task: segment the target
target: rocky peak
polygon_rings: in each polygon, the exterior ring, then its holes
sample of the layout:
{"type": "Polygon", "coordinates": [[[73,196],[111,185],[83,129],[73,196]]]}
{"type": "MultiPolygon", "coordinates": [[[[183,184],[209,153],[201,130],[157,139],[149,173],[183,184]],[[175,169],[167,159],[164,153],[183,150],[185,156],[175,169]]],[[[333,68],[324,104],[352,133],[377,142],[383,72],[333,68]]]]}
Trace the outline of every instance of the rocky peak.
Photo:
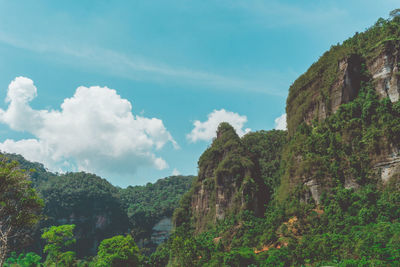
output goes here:
{"type": "Polygon", "coordinates": [[[262,213],[263,205],[263,191],[265,186],[260,177],[258,169],[251,156],[232,126],[227,123],[221,123],[218,128],[217,135],[212,144],[203,154],[199,160],[199,172],[198,179],[194,187],[191,203],[191,213],[194,218],[196,232],[200,232],[206,229],[209,225],[213,225],[218,220],[224,219],[227,215],[238,212],[243,209],[248,209],[252,210],[256,213],[262,213]]]}

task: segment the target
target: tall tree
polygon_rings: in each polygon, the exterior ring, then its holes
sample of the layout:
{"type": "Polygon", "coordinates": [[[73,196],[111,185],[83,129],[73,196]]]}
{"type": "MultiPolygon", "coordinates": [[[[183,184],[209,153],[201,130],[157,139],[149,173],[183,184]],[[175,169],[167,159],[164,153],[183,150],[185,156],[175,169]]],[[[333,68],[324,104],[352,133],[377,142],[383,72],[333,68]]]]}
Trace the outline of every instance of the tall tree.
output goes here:
{"type": "Polygon", "coordinates": [[[1,157],[0,160],[0,267],[4,264],[5,258],[11,247],[17,243],[25,242],[29,234],[29,230],[38,222],[43,205],[43,201],[38,197],[35,190],[31,187],[31,183],[28,179],[27,173],[23,170],[21,170],[17,162],[10,162],[6,157],[1,157]]]}
{"type": "Polygon", "coordinates": [[[43,251],[48,254],[45,262],[46,266],[58,266],[60,263],[60,266],[72,266],[75,260],[75,252],[71,251],[66,251],[70,246],[76,243],[73,232],[75,225],[67,225],[53,226],[46,230],[45,230],[41,237],[46,240],[47,243],[43,251]]]}
{"type": "Polygon", "coordinates": [[[123,236],[119,235],[108,239],[103,240],[99,246],[98,251],[97,258],[95,262],[95,267],[119,267],[138,266],[139,262],[139,250],[133,239],[130,235],[123,236]]]}

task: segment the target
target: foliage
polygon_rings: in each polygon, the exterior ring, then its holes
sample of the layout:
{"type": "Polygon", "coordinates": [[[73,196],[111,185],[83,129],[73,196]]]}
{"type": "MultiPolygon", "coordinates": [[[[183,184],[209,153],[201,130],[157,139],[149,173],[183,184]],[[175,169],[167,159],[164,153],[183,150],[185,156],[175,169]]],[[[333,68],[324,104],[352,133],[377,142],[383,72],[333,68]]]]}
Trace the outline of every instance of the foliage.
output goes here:
{"type": "Polygon", "coordinates": [[[42,200],[37,195],[35,190],[31,188],[30,183],[25,172],[19,168],[19,166],[16,161],[11,162],[6,158],[1,158],[0,161],[0,265],[1,267],[10,248],[11,244],[16,244],[23,245],[23,241],[28,237],[29,230],[38,222],[39,217],[43,204],[42,200]]]}
{"type": "MultiPolygon", "coordinates": [[[[226,212],[224,220],[216,220],[207,230],[199,234],[195,234],[192,223],[196,218],[191,218],[191,198],[198,183],[202,182],[206,189],[212,192],[215,186],[219,186],[225,190],[233,184],[239,183],[236,187],[238,191],[243,189],[243,196],[249,196],[247,201],[254,202],[256,197],[262,200],[260,203],[261,207],[271,201],[276,188],[279,184],[281,153],[286,140],[286,132],[273,130],[250,133],[240,139],[230,125],[222,123],[217,132],[217,137],[209,148],[204,152],[199,161],[199,177],[194,183],[191,190],[181,199],[180,207],[176,209],[174,215],[176,228],[168,243],[164,244],[163,251],[169,250],[171,255],[170,264],[174,266],[186,266],[192,264],[199,266],[205,265],[210,266],[245,266],[256,263],[256,256],[251,246],[256,246],[260,239],[260,234],[267,229],[271,229],[275,225],[265,223],[262,214],[257,214],[257,210],[247,209],[240,209],[235,212],[226,212]],[[242,176],[247,167],[258,181],[253,184],[260,188],[252,188],[246,194],[242,186],[251,179],[242,176]],[[241,180],[230,180],[225,177],[236,177],[241,180]],[[262,197],[256,196],[257,190],[264,195],[262,197]],[[212,181],[214,186],[208,186],[208,181],[212,181]],[[214,177],[208,177],[211,173],[214,177]],[[221,175],[221,181],[218,180],[221,175]]],[[[275,216],[273,218],[279,219],[281,217],[275,216]]]]}
{"type": "Polygon", "coordinates": [[[326,187],[333,187],[340,184],[344,185],[348,181],[354,181],[361,186],[367,183],[373,174],[371,167],[371,158],[377,158],[393,144],[400,144],[400,111],[395,107],[399,104],[393,104],[387,99],[379,100],[370,83],[364,83],[357,98],[348,104],[343,104],[336,113],[322,122],[310,126],[303,124],[290,141],[283,157],[287,165],[282,180],[279,197],[283,198],[293,190],[288,185],[289,176],[293,183],[306,176],[309,180],[314,179],[326,187]]]}
{"type": "Polygon", "coordinates": [[[57,176],[39,185],[38,189],[45,202],[44,214],[47,216],[46,220],[41,222],[41,228],[57,225],[61,222],[75,224],[78,238],[76,245],[78,257],[93,255],[95,252],[93,248],[95,240],[101,240],[127,231],[129,227],[128,218],[122,206],[119,196],[118,189],[105,180],[95,175],[82,172],[77,173],[68,173],[57,176]]]}
{"type": "MultiPolygon", "coordinates": [[[[301,123],[313,100],[312,91],[302,90],[318,79],[319,83],[311,86],[321,92],[322,101],[329,101],[328,90],[337,79],[339,61],[355,54],[369,61],[380,53],[388,44],[397,40],[400,32],[400,21],[382,19],[365,33],[359,34],[330,50],[302,76],[292,86],[288,101],[294,106],[287,107],[293,118],[289,123],[289,138],[282,132],[262,132],[249,134],[241,139],[233,135],[220,142],[218,137],[199,159],[199,178],[181,201],[180,208],[174,213],[179,220],[169,242],[163,245],[163,257],[170,251],[169,266],[305,266],[337,265],[342,266],[398,266],[400,262],[400,191],[399,176],[385,183],[376,178],[380,175],[371,159],[377,159],[400,144],[400,102],[393,103],[388,99],[379,99],[370,76],[364,64],[360,70],[360,87],[355,98],[322,121],[314,120],[311,124],[301,123]],[[214,220],[210,227],[202,231],[194,231],[197,218],[192,216],[191,200],[200,182],[208,192],[214,190],[218,183],[218,173],[224,189],[229,188],[226,177],[240,173],[240,168],[235,167],[239,157],[225,157],[229,153],[240,149],[246,150],[245,156],[259,172],[268,187],[270,196],[266,201],[267,208],[263,217],[258,216],[249,209],[227,214],[223,220],[214,220]],[[313,201],[309,188],[303,184],[310,180],[315,180],[322,194],[317,202],[313,201]],[[217,181],[204,184],[204,180],[215,174],[217,181]]],[[[211,201],[210,212],[216,212],[211,201]]]]}
{"type": "MultiPolygon", "coordinates": [[[[46,200],[46,213],[52,216],[49,220],[68,218],[72,214],[78,218],[90,209],[98,212],[105,210],[123,223],[129,218],[129,224],[137,238],[146,238],[159,218],[171,216],[173,208],[179,204],[173,215],[176,226],[168,241],[164,243],[148,258],[141,255],[132,237],[119,235],[102,241],[94,261],[80,262],[97,266],[323,266],[400,266],[400,175],[384,183],[377,178],[379,172],[375,169],[373,159],[378,159],[400,143],[400,102],[393,103],[388,99],[380,99],[375,92],[373,81],[365,65],[390,46],[399,45],[400,18],[396,9],[392,14],[392,20],[379,19],[375,25],[362,34],[358,33],[341,44],[334,46],[291,86],[287,106],[289,133],[282,131],[259,131],[240,138],[229,124],[223,122],[218,128],[217,137],[199,159],[199,174],[186,194],[193,177],[171,177],[152,184],[124,189],[115,188],[99,177],[83,173],[37,177],[37,185],[46,200]],[[330,104],[329,91],[338,78],[341,60],[348,59],[360,60],[360,87],[351,102],[342,105],[335,113],[328,111],[326,120],[305,121],[304,115],[318,103],[330,104]],[[209,207],[202,219],[193,215],[193,194],[198,193],[201,186],[203,196],[209,197],[209,207]],[[217,189],[233,195],[223,219],[215,218],[217,189]],[[316,181],[322,195],[314,201],[309,189],[304,183],[310,180],[316,181]],[[207,227],[198,227],[199,220],[207,221],[207,227]]],[[[49,253],[47,264],[56,262],[66,266],[77,263],[72,252],[63,247],[73,241],[72,228],[54,227],[45,233],[49,243],[44,250],[49,253]]],[[[10,263],[16,263],[16,254],[12,254],[10,263]]],[[[109,234],[123,228],[115,227],[109,234]]]]}
{"type": "Polygon", "coordinates": [[[161,179],[154,184],[148,183],[144,186],[129,186],[125,189],[120,189],[119,192],[121,201],[124,209],[130,221],[130,225],[133,229],[133,233],[136,239],[149,238],[153,228],[156,223],[165,217],[171,217],[174,210],[178,205],[180,199],[183,194],[188,191],[195,176],[172,176],[167,178],[161,179]]]}
{"type": "Polygon", "coordinates": [[[24,267],[34,267],[41,266],[41,257],[35,253],[31,252],[24,254],[22,253],[18,255],[14,252],[12,252],[10,256],[6,261],[4,266],[7,267],[17,266],[24,267]]]}
{"type": "Polygon", "coordinates": [[[250,152],[252,156],[255,160],[260,170],[260,174],[268,188],[268,193],[271,197],[278,186],[280,182],[280,178],[281,174],[280,169],[282,150],[286,143],[287,137],[287,131],[275,130],[268,131],[260,130],[262,131],[253,132],[246,134],[242,139],[244,144],[250,152]]]}
{"type": "Polygon", "coordinates": [[[317,102],[324,103],[327,108],[328,116],[330,111],[330,95],[329,91],[335,81],[337,81],[341,72],[339,62],[354,56],[363,58],[368,61],[380,54],[386,47],[389,47],[400,40],[400,21],[398,16],[391,20],[379,19],[376,24],[362,33],[357,33],[352,37],[340,44],[332,46],[330,50],[324,53],[317,62],[316,62],[302,75],[291,85],[286,107],[288,127],[289,135],[293,135],[299,126],[304,120],[304,115],[316,106],[317,102]]]}
{"type": "Polygon", "coordinates": [[[138,266],[139,262],[139,250],[133,239],[130,235],[123,236],[119,235],[108,239],[103,240],[99,245],[97,257],[96,257],[94,266],[103,267],[109,267],[138,266]]]}
{"type": "Polygon", "coordinates": [[[76,243],[73,232],[75,225],[61,225],[59,226],[53,226],[46,230],[45,230],[41,238],[45,239],[47,244],[45,246],[43,252],[48,254],[45,262],[46,266],[57,265],[66,266],[73,266],[75,259],[75,252],[66,250],[70,248],[70,246],[76,243]]]}
{"type": "Polygon", "coordinates": [[[256,216],[262,216],[265,210],[264,206],[269,200],[274,190],[279,178],[278,172],[280,163],[280,153],[286,138],[286,133],[282,131],[262,131],[248,134],[240,139],[233,127],[227,123],[221,123],[217,130],[217,136],[213,141],[211,145],[201,156],[198,162],[199,174],[190,191],[181,199],[180,207],[175,210],[174,221],[176,226],[187,224],[191,221],[196,221],[196,232],[208,228],[213,228],[216,218],[215,207],[219,205],[219,209],[225,209],[224,217],[247,209],[253,211],[256,216]],[[205,190],[207,194],[205,198],[211,208],[204,214],[192,213],[192,200],[191,196],[200,190],[205,190]],[[217,204],[217,193],[223,191],[227,193],[218,196],[224,200],[217,204]]]}
{"type": "MultiPolygon", "coordinates": [[[[47,171],[42,164],[29,162],[19,155],[13,154],[7,154],[8,157],[19,162],[22,168],[30,170],[29,174],[33,186],[44,200],[44,215],[35,231],[30,233],[36,242],[28,249],[41,254],[41,249],[44,244],[40,244],[41,229],[62,223],[72,223],[76,225],[77,240],[76,244],[77,256],[81,258],[88,256],[95,255],[95,242],[119,234],[127,233],[131,229],[137,239],[149,240],[152,233],[153,226],[161,219],[165,217],[171,217],[173,211],[178,204],[180,197],[188,190],[194,176],[174,176],[159,180],[154,184],[149,183],[145,186],[130,186],[125,189],[115,187],[105,180],[95,175],[83,172],[59,174],[47,171]]],[[[150,243],[145,244],[152,249],[157,245],[150,243]]]]}
{"type": "Polygon", "coordinates": [[[153,253],[151,255],[149,259],[149,265],[152,266],[167,266],[169,259],[170,255],[170,251],[168,242],[170,242],[171,238],[170,240],[163,243],[158,246],[156,251],[153,253]]]}

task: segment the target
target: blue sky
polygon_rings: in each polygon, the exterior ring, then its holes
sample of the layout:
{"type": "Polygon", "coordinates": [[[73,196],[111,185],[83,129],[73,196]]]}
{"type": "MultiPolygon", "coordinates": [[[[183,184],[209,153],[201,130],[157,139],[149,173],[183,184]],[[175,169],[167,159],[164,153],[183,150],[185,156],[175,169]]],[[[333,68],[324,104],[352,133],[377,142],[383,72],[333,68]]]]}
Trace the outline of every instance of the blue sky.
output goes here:
{"type": "Polygon", "coordinates": [[[193,1],[39,1],[0,1],[0,99],[5,99],[0,104],[0,149],[7,151],[21,153],[30,159],[44,162],[47,168],[55,171],[84,170],[97,173],[116,185],[144,184],[172,174],[174,170],[182,174],[197,174],[197,159],[210,143],[216,123],[222,120],[231,120],[242,135],[248,130],[267,130],[275,128],[275,119],[284,114],[289,85],[331,46],[370,26],[380,17],[387,18],[390,11],[399,7],[398,1],[391,0],[317,1],[193,1]]]}

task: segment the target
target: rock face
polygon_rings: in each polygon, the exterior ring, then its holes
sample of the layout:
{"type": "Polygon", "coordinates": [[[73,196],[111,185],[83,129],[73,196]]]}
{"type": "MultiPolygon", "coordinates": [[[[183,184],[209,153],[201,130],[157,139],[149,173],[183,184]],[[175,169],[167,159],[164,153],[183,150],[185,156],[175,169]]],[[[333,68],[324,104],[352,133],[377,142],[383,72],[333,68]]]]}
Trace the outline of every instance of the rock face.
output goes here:
{"type": "MultiPolygon", "coordinates": [[[[337,63],[338,74],[336,79],[329,88],[329,96],[323,96],[323,92],[319,91],[319,89],[325,81],[317,79],[303,87],[300,91],[308,91],[312,92],[312,101],[308,109],[304,114],[303,120],[309,125],[315,119],[321,121],[331,114],[336,112],[339,108],[341,104],[347,103],[353,100],[357,95],[360,88],[361,78],[361,58],[357,55],[354,54],[343,59],[337,63]]],[[[290,107],[292,103],[288,102],[288,106],[290,107]]],[[[287,116],[291,116],[290,112],[287,116]]],[[[295,109],[291,112],[296,112],[295,109]]]]}
{"type": "MultiPolygon", "coordinates": [[[[339,46],[328,52],[291,86],[287,104],[288,135],[293,136],[301,122],[310,125],[315,121],[321,122],[331,115],[337,112],[340,106],[353,100],[357,97],[363,81],[371,83],[379,98],[389,98],[392,103],[399,101],[400,97],[400,40],[382,40],[371,49],[358,53],[354,52],[341,57],[337,51],[344,48],[339,46]]],[[[384,184],[394,177],[399,176],[400,170],[400,143],[382,143],[378,153],[370,154],[371,169],[374,169],[384,184]]],[[[329,176],[324,179],[317,179],[313,177],[290,177],[292,181],[300,182],[309,189],[304,199],[313,198],[316,203],[320,203],[320,197],[324,188],[328,187],[329,176]]],[[[351,177],[345,176],[343,184],[345,188],[356,188],[360,185],[351,177]]],[[[295,158],[297,164],[303,161],[303,155],[298,154],[295,158]]],[[[382,140],[386,140],[384,136],[381,136],[382,140]]]]}
{"type": "Polygon", "coordinates": [[[399,100],[400,90],[400,69],[399,71],[400,63],[400,53],[399,42],[385,42],[383,49],[378,55],[378,56],[369,61],[367,67],[373,78],[375,86],[375,89],[381,98],[389,97],[392,102],[395,102],[399,100]]]}
{"type": "Polygon", "coordinates": [[[162,243],[166,240],[167,240],[171,231],[173,226],[172,222],[172,218],[168,218],[166,217],[159,221],[153,228],[153,232],[151,236],[151,241],[156,244],[158,245],[162,243]]]}
{"type": "MultiPolygon", "coordinates": [[[[354,99],[357,95],[360,88],[361,78],[361,58],[357,55],[354,54],[349,57],[344,59],[338,63],[339,74],[338,78],[332,86],[331,89],[332,93],[330,97],[330,108],[332,113],[336,112],[341,104],[347,103],[354,99]]],[[[320,116],[321,120],[326,118],[326,113],[325,116],[320,116]]]]}
{"type": "Polygon", "coordinates": [[[400,178],[400,153],[399,149],[397,149],[393,148],[393,150],[385,155],[386,156],[374,165],[374,169],[377,170],[380,175],[381,180],[384,184],[388,183],[391,179],[396,178],[400,178]]]}
{"type": "Polygon", "coordinates": [[[387,41],[370,53],[371,57],[364,58],[356,54],[352,54],[343,58],[336,63],[335,74],[331,74],[328,79],[323,76],[328,76],[325,70],[316,70],[317,74],[309,81],[299,88],[292,90],[297,84],[292,85],[287,104],[287,114],[289,122],[299,111],[299,105],[295,102],[299,94],[307,95],[308,101],[307,105],[303,107],[302,114],[302,118],[293,123],[288,125],[288,129],[289,133],[293,133],[301,122],[305,121],[308,125],[315,119],[319,121],[323,120],[328,116],[336,112],[341,105],[350,102],[357,96],[363,76],[363,66],[365,66],[374,83],[374,87],[378,95],[382,98],[389,97],[392,102],[398,102],[400,94],[400,41],[387,41]],[[329,84],[327,90],[320,90],[328,84],[329,84]]]}
{"type": "Polygon", "coordinates": [[[223,123],[218,127],[217,137],[211,146],[204,152],[199,161],[199,173],[191,199],[191,213],[194,218],[196,232],[200,232],[206,229],[210,225],[214,225],[217,221],[225,218],[230,214],[234,214],[244,209],[252,210],[257,214],[262,214],[264,209],[263,204],[265,201],[265,186],[260,177],[257,165],[251,158],[250,154],[245,147],[233,128],[228,123],[223,123]]]}

